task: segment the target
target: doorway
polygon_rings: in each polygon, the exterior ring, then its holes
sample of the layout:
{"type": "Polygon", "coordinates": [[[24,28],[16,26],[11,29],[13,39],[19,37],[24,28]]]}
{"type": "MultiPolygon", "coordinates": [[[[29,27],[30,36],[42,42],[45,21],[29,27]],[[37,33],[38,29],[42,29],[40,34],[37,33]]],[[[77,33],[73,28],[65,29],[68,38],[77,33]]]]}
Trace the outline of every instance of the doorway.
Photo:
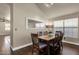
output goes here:
{"type": "Polygon", "coordinates": [[[9,55],[10,53],[10,9],[9,4],[4,3],[0,3],[0,55],[9,55]]]}

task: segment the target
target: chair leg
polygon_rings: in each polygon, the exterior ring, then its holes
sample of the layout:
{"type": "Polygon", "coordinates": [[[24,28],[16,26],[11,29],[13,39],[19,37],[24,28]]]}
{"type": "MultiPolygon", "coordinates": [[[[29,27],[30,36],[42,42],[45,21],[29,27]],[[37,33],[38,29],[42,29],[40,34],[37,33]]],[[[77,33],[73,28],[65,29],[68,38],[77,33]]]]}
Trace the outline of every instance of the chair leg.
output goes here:
{"type": "Polygon", "coordinates": [[[33,54],[33,46],[32,48],[32,56],[33,54]]]}
{"type": "Polygon", "coordinates": [[[61,43],[62,50],[63,52],[63,43],[61,43]]]}
{"type": "Polygon", "coordinates": [[[63,48],[63,44],[61,42],[60,44],[60,54],[62,54],[63,48]]]}

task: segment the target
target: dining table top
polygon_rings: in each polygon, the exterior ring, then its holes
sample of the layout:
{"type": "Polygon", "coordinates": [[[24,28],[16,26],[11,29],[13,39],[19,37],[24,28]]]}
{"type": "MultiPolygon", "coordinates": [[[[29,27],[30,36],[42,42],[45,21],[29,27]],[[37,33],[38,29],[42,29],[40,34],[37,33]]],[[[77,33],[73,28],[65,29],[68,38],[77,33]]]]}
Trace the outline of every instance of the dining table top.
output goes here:
{"type": "Polygon", "coordinates": [[[55,35],[53,34],[49,35],[46,35],[40,36],[37,38],[44,40],[49,41],[55,38],[55,35]]]}

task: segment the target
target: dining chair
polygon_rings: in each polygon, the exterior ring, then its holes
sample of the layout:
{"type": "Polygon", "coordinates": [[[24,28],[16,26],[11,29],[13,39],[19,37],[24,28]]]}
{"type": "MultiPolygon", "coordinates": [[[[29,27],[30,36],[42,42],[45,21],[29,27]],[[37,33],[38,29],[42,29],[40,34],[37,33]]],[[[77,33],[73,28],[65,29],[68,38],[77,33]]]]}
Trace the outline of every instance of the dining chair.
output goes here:
{"type": "Polygon", "coordinates": [[[56,35],[57,33],[60,37],[59,38],[60,45],[60,49],[63,50],[63,42],[62,42],[64,34],[62,31],[56,31],[56,35]]]}
{"type": "Polygon", "coordinates": [[[50,45],[50,52],[51,50],[50,54],[59,54],[60,52],[60,47],[59,36],[60,35],[56,34],[54,39],[51,40],[50,45]]]}
{"type": "Polygon", "coordinates": [[[38,35],[41,36],[43,35],[43,32],[39,31],[41,32],[38,32],[38,35]]]}
{"type": "Polygon", "coordinates": [[[60,33],[59,41],[60,45],[60,53],[62,53],[63,49],[63,42],[62,42],[64,34],[61,32],[60,33]]]}
{"type": "Polygon", "coordinates": [[[33,45],[32,50],[32,54],[35,53],[42,54],[40,53],[45,54],[46,52],[46,50],[45,50],[47,46],[46,44],[39,42],[38,35],[38,34],[31,33],[32,41],[33,45]]]}
{"type": "MultiPolygon", "coordinates": [[[[38,32],[38,36],[42,36],[45,35],[45,32],[40,32],[42,31],[38,32]]],[[[45,41],[40,39],[39,38],[39,42],[44,43],[45,43],[45,41]]]]}

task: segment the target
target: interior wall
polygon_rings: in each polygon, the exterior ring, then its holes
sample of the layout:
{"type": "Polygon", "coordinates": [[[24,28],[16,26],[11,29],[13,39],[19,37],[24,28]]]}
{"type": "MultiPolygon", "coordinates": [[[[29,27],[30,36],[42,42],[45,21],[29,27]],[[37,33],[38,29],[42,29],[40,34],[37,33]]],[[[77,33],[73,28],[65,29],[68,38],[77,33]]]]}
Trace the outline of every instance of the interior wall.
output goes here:
{"type": "Polygon", "coordinates": [[[13,48],[14,48],[25,45],[31,43],[32,43],[32,41],[30,35],[31,32],[36,32],[37,29],[26,29],[26,24],[29,24],[25,21],[29,18],[30,18],[38,20],[42,20],[46,22],[46,19],[44,19],[44,14],[38,9],[36,5],[31,3],[32,4],[26,3],[28,4],[22,3],[24,4],[20,3],[15,4],[17,3],[13,4],[13,10],[12,8],[13,12],[12,10],[13,14],[12,12],[13,16],[12,18],[13,20],[13,25],[12,23],[13,27],[13,40],[12,45],[13,43],[13,48]]]}
{"type": "Polygon", "coordinates": [[[5,22],[0,22],[0,35],[5,35],[5,22]]]}

